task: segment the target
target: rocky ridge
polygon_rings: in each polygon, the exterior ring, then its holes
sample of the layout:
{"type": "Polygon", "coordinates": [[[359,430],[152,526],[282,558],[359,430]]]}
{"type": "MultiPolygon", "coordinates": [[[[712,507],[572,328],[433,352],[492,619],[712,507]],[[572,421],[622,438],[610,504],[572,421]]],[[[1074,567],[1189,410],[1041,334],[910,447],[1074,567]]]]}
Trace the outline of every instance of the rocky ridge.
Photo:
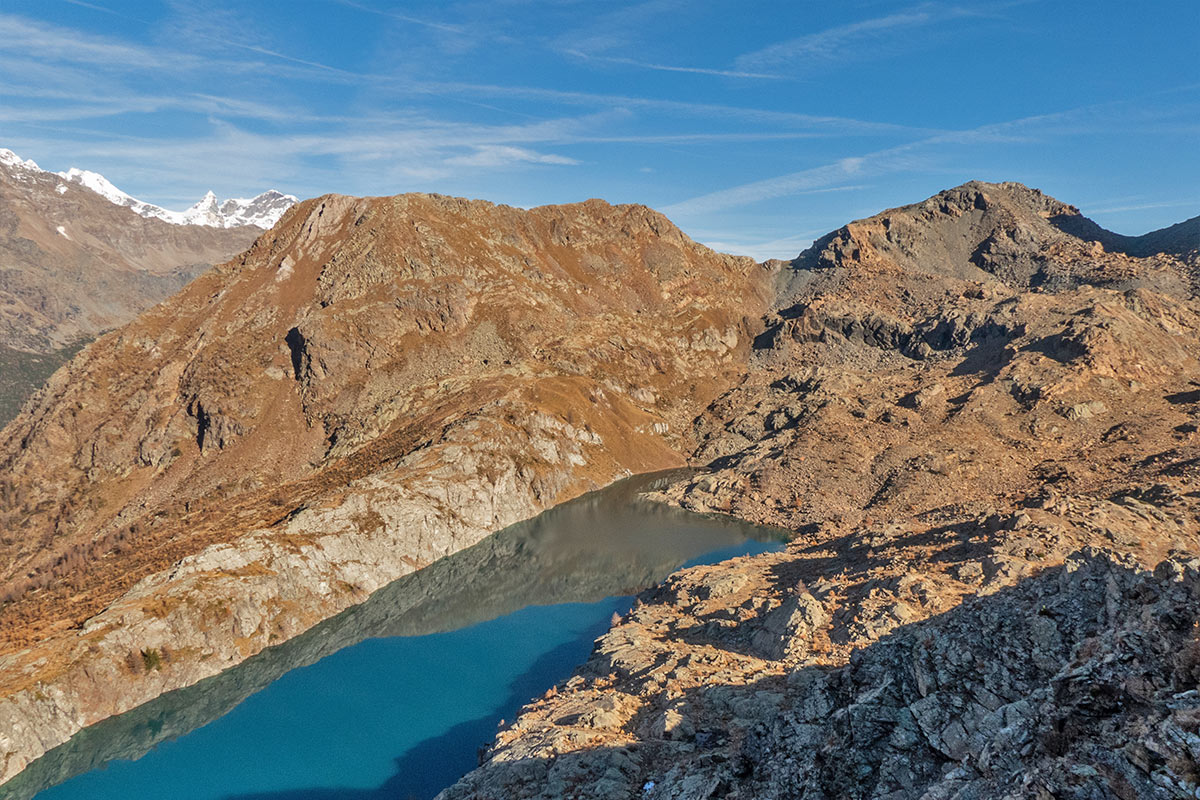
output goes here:
{"type": "Polygon", "coordinates": [[[540,510],[626,474],[680,465],[691,446],[689,423],[704,405],[738,377],[769,295],[769,272],[748,259],[719,255],[694,243],[653,210],[594,202],[526,211],[428,194],[390,198],[327,197],[299,204],[242,256],[203,275],[173,298],[94,343],[59,373],[0,437],[0,593],[0,776],[7,778],[84,726],[221,671],[366,598],[373,591],[540,510]]]}
{"type": "Polygon", "coordinates": [[[611,629],[578,674],[529,705],[484,754],[481,766],[440,798],[746,798],[1191,798],[1200,790],[1200,475],[1200,318],[1196,292],[1195,221],[1136,239],[1107,234],[1066,205],[1020,185],[973,183],[835,230],[791,263],[775,262],[778,292],[743,379],[696,419],[694,459],[708,468],[658,494],[663,501],[785,527],[797,533],[787,551],[679,572],[611,629]]]}

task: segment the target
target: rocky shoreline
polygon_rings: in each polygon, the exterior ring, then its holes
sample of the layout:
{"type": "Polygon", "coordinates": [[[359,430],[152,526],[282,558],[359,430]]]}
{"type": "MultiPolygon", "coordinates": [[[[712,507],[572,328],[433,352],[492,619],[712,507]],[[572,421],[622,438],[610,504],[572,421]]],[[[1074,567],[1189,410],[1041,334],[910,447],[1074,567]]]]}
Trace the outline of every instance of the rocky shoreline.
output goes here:
{"type": "Polygon", "coordinates": [[[785,554],[754,557],[677,573],[597,642],[595,653],[576,675],[529,705],[486,753],[481,767],[438,796],[439,800],[501,798],[950,798],[1049,797],[1190,798],[1197,790],[1200,658],[1200,561],[1193,556],[1168,558],[1150,572],[1127,555],[1084,548],[1024,579],[994,575],[974,590],[942,575],[944,590],[931,593],[925,577],[872,575],[871,570],[830,580],[827,560],[810,547],[793,547],[785,554]]]}
{"type": "Polygon", "coordinates": [[[1200,385],[1197,236],[1128,239],[1107,234],[1065,205],[1016,184],[968,184],[915,205],[884,212],[829,234],[779,272],[779,292],[743,381],[711,404],[695,423],[701,472],[660,491],[659,500],[789,528],[798,535],[787,551],[675,574],[600,639],[588,663],[500,731],[479,767],[439,798],[850,798],[902,800],[1009,798],[1194,798],[1200,790],[1200,385]]]}

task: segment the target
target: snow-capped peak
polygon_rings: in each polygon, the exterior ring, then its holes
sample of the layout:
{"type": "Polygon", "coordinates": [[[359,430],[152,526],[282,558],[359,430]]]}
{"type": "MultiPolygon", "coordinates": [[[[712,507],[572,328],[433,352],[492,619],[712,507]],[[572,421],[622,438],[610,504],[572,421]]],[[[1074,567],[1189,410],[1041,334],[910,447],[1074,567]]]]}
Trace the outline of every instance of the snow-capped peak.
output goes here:
{"type": "Polygon", "coordinates": [[[136,199],[118,189],[97,173],[72,168],[67,172],[58,174],[70,181],[86,186],[116,204],[128,207],[144,217],[160,219],[175,224],[227,228],[251,225],[266,228],[272,227],[289,207],[298,201],[296,197],[271,190],[250,199],[232,199],[221,202],[210,189],[201,200],[182,212],[171,211],[136,199]]]}
{"type": "Polygon", "coordinates": [[[174,224],[228,228],[251,225],[263,228],[271,228],[289,207],[298,201],[296,197],[283,194],[273,189],[250,199],[239,198],[220,201],[212,191],[207,192],[203,198],[187,210],[179,212],[141,201],[124,192],[98,173],[73,167],[64,172],[53,173],[43,170],[32,160],[23,160],[11,150],[0,148],[0,166],[56,176],[66,182],[55,187],[59,194],[66,192],[66,184],[75,184],[95,192],[116,205],[127,207],[143,217],[159,219],[174,224]]]}
{"type": "Polygon", "coordinates": [[[185,224],[194,224],[215,227],[230,227],[220,212],[216,196],[210,189],[203,198],[181,214],[181,221],[185,224]]]}
{"type": "Polygon", "coordinates": [[[55,173],[60,177],[71,183],[83,186],[95,192],[116,205],[128,207],[140,215],[146,217],[155,217],[166,219],[161,215],[170,213],[156,206],[138,200],[119,189],[103,176],[97,173],[72,167],[65,172],[55,173]]]}
{"type": "Polygon", "coordinates": [[[33,171],[41,171],[40,167],[31,159],[23,160],[11,150],[0,148],[0,164],[12,167],[17,167],[33,171]]]}
{"type": "Polygon", "coordinates": [[[187,210],[175,215],[180,223],[203,225],[226,228],[247,225],[271,228],[289,207],[297,202],[297,198],[272,189],[252,198],[236,198],[220,201],[212,191],[207,192],[203,198],[187,210]]]}
{"type": "Polygon", "coordinates": [[[252,198],[236,198],[227,200],[220,204],[218,208],[220,214],[235,225],[252,225],[265,228],[271,228],[293,204],[299,201],[296,197],[271,189],[252,198]]]}

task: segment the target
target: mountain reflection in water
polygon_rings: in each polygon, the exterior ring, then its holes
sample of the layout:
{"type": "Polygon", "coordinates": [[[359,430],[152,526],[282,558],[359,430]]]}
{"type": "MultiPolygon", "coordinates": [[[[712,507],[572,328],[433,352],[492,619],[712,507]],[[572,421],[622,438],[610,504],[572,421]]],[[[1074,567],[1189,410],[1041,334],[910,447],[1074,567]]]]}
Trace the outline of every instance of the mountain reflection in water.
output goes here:
{"type": "Polygon", "coordinates": [[[36,762],[0,789],[2,800],[86,798],[90,800],[156,795],[182,800],[330,800],[338,798],[430,797],[475,765],[477,748],[492,738],[498,721],[569,674],[590,652],[593,640],[606,629],[612,613],[628,609],[634,595],[681,567],[779,547],[779,533],[730,519],[699,516],[637,497],[666,477],[660,474],[633,477],[559,506],[388,585],[357,606],[225,672],[86,729],[36,762]]]}

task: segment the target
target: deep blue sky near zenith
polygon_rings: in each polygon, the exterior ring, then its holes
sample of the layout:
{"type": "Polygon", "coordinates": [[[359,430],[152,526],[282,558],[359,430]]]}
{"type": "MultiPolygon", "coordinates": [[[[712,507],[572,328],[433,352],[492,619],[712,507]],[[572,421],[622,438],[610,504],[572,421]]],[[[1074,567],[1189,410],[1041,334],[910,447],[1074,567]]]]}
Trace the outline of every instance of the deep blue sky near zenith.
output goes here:
{"type": "Polygon", "coordinates": [[[1104,0],[909,2],[866,0],[737,3],[699,0],[474,0],[423,3],[374,0],[164,1],[5,0],[0,6],[0,144],[49,169],[90,168],[141,199],[183,209],[211,187],[220,196],[249,196],[272,186],[300,196],[434,191],[527,206],[597,197],[658,207],[700,242],[762,258],[793,256],[816,236],[846,222],[974,178],[1023,181],[1075,205],[1108,228],[1135,235],[1200,213],[1200,1],[1104,0]]]}

